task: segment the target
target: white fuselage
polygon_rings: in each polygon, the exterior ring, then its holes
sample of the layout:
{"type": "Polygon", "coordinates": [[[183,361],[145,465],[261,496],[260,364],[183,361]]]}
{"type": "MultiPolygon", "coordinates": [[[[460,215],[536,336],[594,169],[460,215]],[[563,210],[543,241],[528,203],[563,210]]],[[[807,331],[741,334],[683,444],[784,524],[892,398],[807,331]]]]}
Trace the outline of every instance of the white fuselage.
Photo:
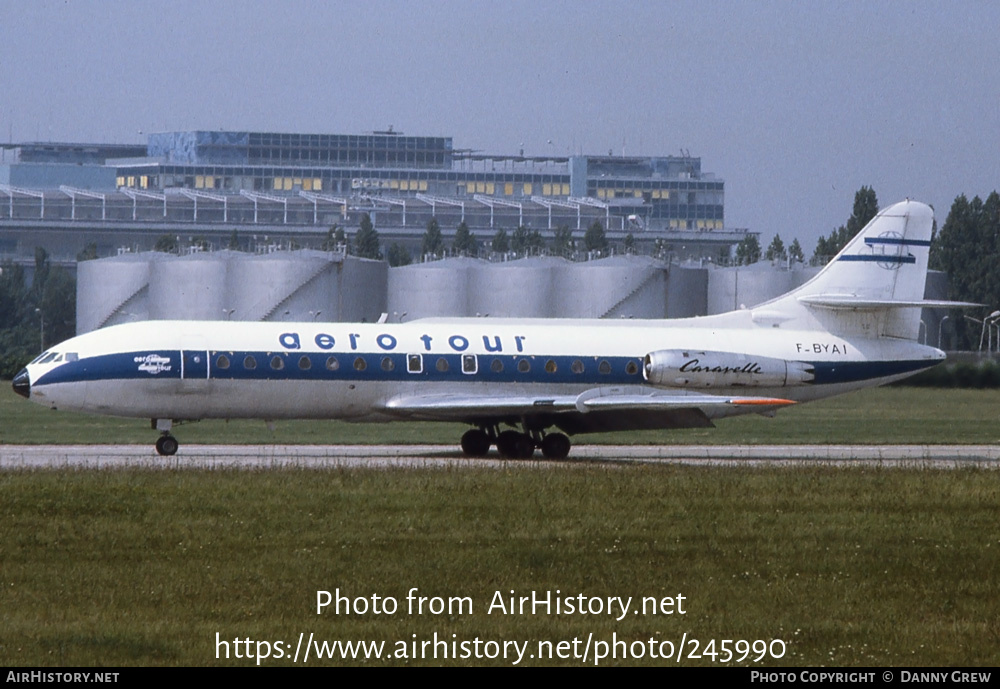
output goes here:
{"type": "MultiPolygon", "coordinates": [[[[117,326],[75,337],[53,350],[59,360],[30,364],[31,399],[51,407],[120,416],[183,419],[214,418],[336,418],[362,421],[401,418],[389,410],[393,399],[432,394],[511,395],[572,395],[596,388],[668,391],[674,394],[729,395],[749,392],[745,380],[726,386],[726,370],[707,387],[697,380],[669,385],[650,385],[642,367],[646,354],[666,350],[692,355],[686,371],[697,371],[707,363],[698,353],[730,353],[743,361],[755,357],[804,363],[816,368],[813,381],[754,387],[753,394],[805,401],[892,381],[942,360],[940,351],[905,340],[834,336],[824,332],[787,330],[771,325],[754,325],[749,311],[712,317],[664,321],[430,319],[401,324],[312,323],[148,322],[117,326]]],[[[713,417],[754,409],[715,410],[713,417]]],[[[413,413],[409,418],[438,418],[433,414],[413,413]]]]}

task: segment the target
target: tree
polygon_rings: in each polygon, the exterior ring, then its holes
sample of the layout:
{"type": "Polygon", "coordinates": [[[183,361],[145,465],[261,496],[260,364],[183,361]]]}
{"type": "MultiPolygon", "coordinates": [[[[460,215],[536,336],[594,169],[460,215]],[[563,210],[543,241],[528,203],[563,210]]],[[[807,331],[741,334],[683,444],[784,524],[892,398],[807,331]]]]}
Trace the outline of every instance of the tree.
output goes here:
{"type": "Polygon", "coordinates": [[[864,186],[856,192],[852,213],[846,224],[833,231],[829,237],[820,237],[812,261],[813,265],[825,264],[843,249],[850,240],[874,218],[878,211],[878,203],[875,191],[870,187],[864,186]]]}
{"type": "Polygon", "coordinates": [[[237,229],[234,228],[231,233],[226,245],[226,249],[234,251],[238,251],[241,250],[240,240],[237,229]]]}
{"type": "Polygon", "coordinates": [[[168,253],[177,253],[178,249],[177,237],[169,234],[163,234],[156,241],[153,248],[154,251],[168,253]]]}
{"type": "Polygon", "coordinates": [[[37,297],[37,314],[39,319],[44,319],[45,345],[61,342],[75,335],[76,281],[68,271],[58,265],[50,269],[37,297]]]}
{"type": "Polygon", "coordinates": [[[409,251],[397,243],[392,243],[388,249],[386,256],[389,266],[394,267],[409,265],[412,261],[412,257],[409,251]]]}
{"type": "Polygon", "coordinates": [[[854,204],[851,217],[847,221],[846,229],[848,234],[847,242],[859,233],[877,214],[879,209],[876,193],[872,187],[864,186],[855,194],[854,204]]]}
{"type": "Polygon", "coordinates": [[[466,222],[462,221],[457,227],[452,247],[453,251],[459,255],[477,257],[479,252],[478,243],[475,238],[470,232],[466,222]]]}
{"type": "Polygon", "coordinates": [[[35,250],[35,271],[30,287],[26,281],[26,272],[22,266],[9,263],[0,264],[0,376],[11,378],[38,352],[44,337],[44,344],[66,340],[75,333],[75,280],[72,274],[58,266],[51,266],[47,250],[40,247],[35,250]]]}
{"type": "Polygon", "coordinates": [[[510,242],[507,234],[505,230],[499,229],[492,239],[491,248],[492,251],[498,253],[507,253],[510,249],[510,242]]]}
{"type": "Polygon", "coordinates": [[[749,265],[760,260],[761,254],[761,249],[757,234],[749,234],[737,245],[735,261],[737,265],[749,265]]]}
{"type": "Polygon", "coordinates": [[[788,258],[788,254],[782,241],[779,234],[776,234],[765,253],[765,259],[769,261],[784,260],[788,258]]]}
{"type": "Polygon", "coordinates": [[[436,256],[442,253],[444,248],[444,242],[437,218],[432,217],[428,222],[426,231],[423,237],[422,250],[423,255],[432,255],[436,256]]]}
{"type": "Polygon", "coordinates": [[[575,249],[575,243],[572,232],[569,227],[564,224],[556,228],[552,242],[550,246],[552,254],[558,256],[567,256],[575,249]]]}
{"type": "Polygon", "coordinates": [[[540,233],[536,230],[529,230],[523,225],[517,228],[512,236],[510,244],[511,250],[520,255],[524,256],[539,252],[544,247],[544,241],[540,233]]]}
{"type": "Polygon", "coordinates": [[[624,237],[623,241],[623,245],[624,253],[629,254],[635,254],[635,238],[631,232],[624,237]]]}
{"type": "Polygon", "coordinates": [[[342,245],[346,250],[349,254],[351,250],[350,241],[345,232],[340,226],[334,223],[329,229],[325,238],[320,246],[320,250],[325,251],[336,251],[342,245]]]}
{"type": "Polygon", "coordinates": [[[355,246],[355,255],[364,258],[379,260],[383,258],[380,248],[378,234],[374,227],[369,214],[365,213],[361,218],[359,228],[354,240],[355,246]]]}
{"type": "Polygon", "coordinates": [[[603,252],[607,250],[608,246],[608,241],[603,226],[599,221],[594,221],[588,228],[584,236],[584,246],[587,251],[596,251],[603,252]]]}
{"type": "MultiPolygon", "coordinates": [[[[986,304],[988,309],[993,310],[1000,306],[1000,273],[995,266],[995,258],[1000,247],[1000,195],[994,190],[984,203],[978,196],[969,201],[964,194],[956,198],[945,222],[932,243],[930,257],[930,268],[946,271],[949,278],[949,297],[952,299],[986,304]]],[[[983,331],[981,326],[972,326],[957,312],[951,320],[957,334],[960,348],[977,349],[983,331]]]]}
{"type": "Polygon", "coordinates": [[[796,237],[789,248],[788,253],[791,261],[804,262],[804,254],[801,245],[796,237]]]}
{"type": "Polygon", "coordinates": [[[80,262],[98,258],[97,246],[96,242],[88,242],[84,247],[77,255],[77,261],[80,262]]]}

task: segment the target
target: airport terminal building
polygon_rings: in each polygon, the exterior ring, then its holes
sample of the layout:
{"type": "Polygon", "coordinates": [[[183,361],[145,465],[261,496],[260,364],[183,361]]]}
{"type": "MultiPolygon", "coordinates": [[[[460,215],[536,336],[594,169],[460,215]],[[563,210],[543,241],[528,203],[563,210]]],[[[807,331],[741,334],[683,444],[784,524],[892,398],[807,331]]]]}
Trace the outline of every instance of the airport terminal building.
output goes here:
{"type": "Polygon", "coordinates": [[[417,251],[429,218],[437,218],[447,243],[460,222],[465,222],[477,239],[485,243],[501,228],[509,233],[522,226],[548,237],[557,227],[569,228],[578,239],[594,221],[600,221],[613,241],[631,233],[639,248],[668,245],[676,258],[725,256],[748,232],[724,226],[724,181],[702,170],[700,158],[690,156],[556,155],[490,154],[455,147],[451,137],[406,135],[390,130],[357,135],[211,131],[186,131],[149,134],[146,144],[13,143],[0,146],[0,256],[30,255],[36,245],[47,245],[53,255],[75,256],[85,237],[98,243],[100,255],[111,255],[122,246],[134,251],[148,250],[162,233],[205,238],[212,244],[236,231],[307,246],[336,223],[352,234],[364,213],[370,214],[386,246],[393,241],[417,251]]]}

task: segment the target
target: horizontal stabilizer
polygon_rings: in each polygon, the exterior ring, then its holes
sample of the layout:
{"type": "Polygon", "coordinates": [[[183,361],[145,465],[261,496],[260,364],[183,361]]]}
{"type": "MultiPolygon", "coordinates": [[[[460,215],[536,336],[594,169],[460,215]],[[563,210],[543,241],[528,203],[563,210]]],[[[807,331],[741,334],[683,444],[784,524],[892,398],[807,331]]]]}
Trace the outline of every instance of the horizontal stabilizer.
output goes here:
{"type": "Polygon", "coordinates": [[[864,298],[853,295],[839,294],[819,294],[817,295],[806,295],[798,297],[799,302],[811,307],[831,309],[843,309],[873,311],[886,309],[907,308],[981,308],[983,304],[953,301],[935,300],[913,300],[879,299],[864,298]]]}

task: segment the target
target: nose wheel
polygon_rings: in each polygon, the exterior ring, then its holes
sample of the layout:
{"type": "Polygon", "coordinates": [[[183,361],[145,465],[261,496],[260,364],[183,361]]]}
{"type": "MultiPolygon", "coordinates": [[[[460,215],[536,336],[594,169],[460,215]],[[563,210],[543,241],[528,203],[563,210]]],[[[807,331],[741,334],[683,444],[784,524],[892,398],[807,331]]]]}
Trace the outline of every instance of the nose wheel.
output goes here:
{"type": "Polygon", "coordinates": [[[164,456],[172,456],[177,452],[179,445],[177,440],[171,434],[164,434],[158,438],[155,444],[156,449],[159,455],[164,456]]]}

